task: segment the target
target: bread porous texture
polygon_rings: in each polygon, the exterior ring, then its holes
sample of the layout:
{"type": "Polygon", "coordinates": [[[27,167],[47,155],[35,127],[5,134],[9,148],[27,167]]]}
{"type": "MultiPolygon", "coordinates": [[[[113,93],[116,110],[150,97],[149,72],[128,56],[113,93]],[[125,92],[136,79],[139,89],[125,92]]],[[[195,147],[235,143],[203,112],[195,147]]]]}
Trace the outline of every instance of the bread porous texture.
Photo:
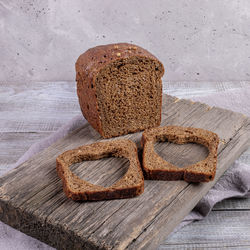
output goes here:
{"type": "Polygon", "coordinates": [[[161,117],[161,94],[162,90],[161,85],[161,76],[158,69],[160,64],[147,58],[131,57],[132,58],[122,59],[112,63],[101,70],[97,77],[96,84],[96,91],[98,98],[98,105],[104,134],[108,137],[117,136],[160,125],[161,117]]]}
{"type": "Polygon", "coordinates": [[[143,146],[143,167],[145,178],[155,180],[184,180],[188,182],[205,182],[212,181],[215,177],[217,161],[217,150],[219,142],[219,138],[218,135],[210,131],[198,128],[174,126],[164,126],[166,127],[161,127],[149,129],[143,132],[141,142],[143,146]],[[184,144],[190,142],[199,144],[203,145],[208,148],[209,153],[207,157],[203,160],[185,167],[181,168],[170,163],[161,158],[154,150],[154,144],[158,141],[167,141],[172,142],[178,144],[184,144]]]}
{"type": "Polygon", "coordinates": [[[154,127],[159,126],[161,122],[162,86],[161,78],[164,73],[164,68],[160,61],[147,51],[137,46],[129,44],[110,44],[112,45],[99,46],[91,49],[80,56],[76,64],[77,78],[77,91],[82,112],[84,116],[95,129],[105,138],[109,138],[126,134],[154,127]],[[86,62],[91,58],[93,58],[89,65],[86,62]]]}

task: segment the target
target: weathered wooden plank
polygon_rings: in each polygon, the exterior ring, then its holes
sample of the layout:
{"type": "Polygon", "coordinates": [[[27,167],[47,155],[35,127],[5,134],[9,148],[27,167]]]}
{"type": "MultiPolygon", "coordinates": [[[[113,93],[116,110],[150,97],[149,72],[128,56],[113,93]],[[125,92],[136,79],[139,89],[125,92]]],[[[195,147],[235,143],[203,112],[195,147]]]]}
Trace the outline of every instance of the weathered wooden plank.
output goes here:
{"type": "Polygon", "coordinates": [[[44,132],[40,133],[0,133],[0,163],[2,163],[2,161],[6,161],[9,163],[13,163],[25,152],[26,152],[29,147],[34,143],[50,135],[50,132],[44,132]]]}
{"type": "Polygon", "coordinates": [[[199,248],[206,249],[212,248],[215,249],[227,248],[244,249],[250,249],[250,211],[227,211],[226,213],[219,211],[212,211],[208,217],[201,221],[195,222],[181,229],[176,233],[167,238],[166,242],[162,243],[159,248],[160,250],[167,249],[201,249],[199,248]],[[244,223],[239,223],[239,221],[244,221],[244,223]],[[218,234],[214,234],[215,231],[218,234]]]}
{"type": "Polygon", "coordinates": [[[238,162],[246,163],[244,164],[250,165],[250,146],[246,151],[245,150],[241,156],[240,156],[238,160],[240,161],[238,162]]]}
{"type": "Polygon", "coordinates": [[[171,95],[177,96],[180,98],[191,98],[195,96],[201,96],[220,92],[229,90],[232,91],[250,86],[250,82],[248,81],[238,81],[236,82],[164,82],[163,87],[164,94],[165,93],[171,95]]]}
{"type": "MultiPolygon", "coordinates": [[[[100,139],[99,135],[86,124],[82,129],[77,131],[43,152],[40,156],[30,160],[22,166],[1,179],[4,183],[1,188],[2,210],[8,209],[14,216],[15,220],[8,217],[1,218],[17,228],[55,246],[62,246],[56,244],[86,244],[85,247],[103,246],[120,248],[128,246],[132,247],[136,245],[144,246],[151,242],[155,245],[156,233],[161,239],[165,232],[162,227],[164,220],[161,216],[165,213],[169,214],[177,207],[181,207],[182,213],[177,214],[177,218],[169,224],[173,227],[186,214],[205,193],[212,184],[189,185],[185,182],[169,182],[147,181],[144,194],[134,199],[96,202],[92,203],[77,203],[66,199],[61,189],[61,185],[54,168],[56,155],[63,151],[85,143],[89,143],[100,139]],[[29,169],[29,176],[32,176],[32,180],[23,177],[23,169],[29,169]],[[67,236],[67,240],[59,238],[62,233],[67,236]],[[186,205],[187,194],[189,199],[194,201],[186,205]],[[14,186],[18,182],[18,191],[14,186]],[[55,235],[60,241],[55,241],[55,235]],[[178,203],[180,199],[185,203],[178,203]],[[73,211],[70,215],[67,211],[73,211]]],[[[234,145],[233,150],[240,153],[242,144],[233,144],[233,138],[246,146],[246,138],[240,133],[248,133],[244,128],[247,118],[239,114],[215,108],[209,110],[206,105],[183,100],[178,101],[170,97],[164,100],[163,124],[190,125],[206,128],[217,132],[225,142],[220,144],[220,153],[227,146],[234,145]]],[[[140,132],[135,135],[124,136],[135,140],[139,146],[140,132]]],[[[224,171],[227,166],[219,164],[217,178],[224,171]]],[[[165,144],[165,148],[169,151],[176,151],[176,147],[165,144]]],[[[194,158],[198,152],[193,148],[190,152],[190,158],[194,158]]],[[[185,152],[185,148],[178,148],[180,155],[185,152]]],[[[110,158],[110,166],[115,166],[115,162],[110,158]]],[[[172,153],[173,160],[177,155],[172,153]]],[[[162,151],[160,143],[158,150],[162,151]]],[[[234,154],[229,154],[231,158],[234,154]]]]}
{"type": "Polygon", "coordinates": [[[49,135],[51,133],[47,132],[44,132],[40,133],[0,133],[0,175],[2,175],[2,173],[6,172],[8,168],[9,167],[17,161],[19,157],[21,157],[28,149],[32,144],[49,135]]]}
{"type": "Polygon", "coordinates": [[[249,210],[250,212],[250,199],[248,198],[231,198],[222,201],[214,206],[213,211],[225,211],[238,210],[236,211],[245,210],[249,210]]]}
{"type": "Polygon", "coordinates": [[[0,83],[0,89],[1,87],[0,96],[0,132],[47,132],[56,130],[79,113],[81,114],[76,93],[76,87],[74,82],[61,82],[58,84],[48,82],[46,83],[40,83],[38,82],[34,84],[6,83],[0,83]]]}
{"type": "Polygon", "coordinates": [[[174,250],[179,249],[183,250],[196,249],[218,249],[216,250],[225,249],[230,249],[245,250],[249,250],[249,244],[247,243],[240,243],[238,244],[234,242],[230,243],[216,243],[210,242],[212,243],[193,243],[179,244],[177,243],[173,245],[168,246],[166,245],[160,247],[159,250],[166,249],[172,249],[174,250]]]}

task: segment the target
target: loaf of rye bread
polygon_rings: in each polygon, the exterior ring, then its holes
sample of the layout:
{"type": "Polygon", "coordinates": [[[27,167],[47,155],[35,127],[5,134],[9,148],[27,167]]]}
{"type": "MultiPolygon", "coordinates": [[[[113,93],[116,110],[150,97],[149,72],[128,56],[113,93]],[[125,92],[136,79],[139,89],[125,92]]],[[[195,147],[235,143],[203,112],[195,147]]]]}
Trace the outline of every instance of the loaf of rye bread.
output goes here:
{"type": "Polygon", "coordinates": [[[90,145],[85,145],[72,150],[67,151],[58,156],[56,160],[56,166],[57,172],[63,183],[63,189],[67,197],[68,197],[74,200],[101,200],[110,199],[131,198],[144,192],[144,179],[137,153],[137,148],[134,142],[122,139],[124,140],[117,140],[94,143],[90,145]],[[126,174],[114,184],[108,187],[101,186],[92,184],[78,177],[70,170],[70,166],[75,163],[87,160],[95,160],[107,157],[113,157],[123,157],[128,159],[130,164],[126,174]]]}
{"type": "Polygon", "coordinates": [[[173,126],[168,126],[164,127],[160,127],[147,130],[143,132],[141,142],[143,146],[143,167],[145,178],[155,180],[184,180],[188,182],[207,182],[213,180],[216,172],[217,156],[217,150],[219,142],[219,138],[217,134],[207,130],[197,128],[173,126]],[[187,166],[183,168],[180,168],[164,160],[156,153],[154,149],[154,144],[158,141],[167,141],[172,142],[178,144],[184,144],[190,142],[194,143],[201,144],[208,148],[209,153],[207,157],[203,160],[194,164],[187,166]]]}
{"type": "Polygon", "coordinates": [[[146,50],[136,45],[124,43],[119,43],[94,47],[88,50],[79,57],[76,63],[76,70],[77,92],[82,113],[95,130],[96,129],[104,138],[109,138],[126,134],[154,127],[159,126],[161,121],[162,91],[162,85],[161,78],[164,73],[164,68],[161,62],[154,56],[146,50]]]}

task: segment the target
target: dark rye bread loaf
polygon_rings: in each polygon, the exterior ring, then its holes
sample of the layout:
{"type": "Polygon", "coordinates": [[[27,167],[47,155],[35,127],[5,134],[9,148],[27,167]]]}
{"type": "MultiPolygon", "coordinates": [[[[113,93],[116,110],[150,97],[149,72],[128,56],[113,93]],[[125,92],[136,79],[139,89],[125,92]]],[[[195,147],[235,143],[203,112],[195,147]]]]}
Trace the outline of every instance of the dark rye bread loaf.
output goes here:
{"type": "Polygon", "coordinates": [[[147,130],[143,132],[142,138],[141,142],[143,146],[143,169],[145,174],[145,178],[149,179],[158,180],[184,180],[188,182],[207,182],[213,180],[216,172],[217,156],[217,150],[219,142],[219,138],[217,134],[203,129],[187,127],[169,126],[164,127],[160,127],[147,130]],[[190,165],[183,168],[180,168],[164,160],[156,153],[154,149],[154,144],[158,141],[167,141],[172,142],[178,144],[184,144],[190,142],[194,143],[201,144],[208,148],[209,152],[207,158],[195,164],[190,165]]]}
{"type": "Polygon", "coordinates": [[[94,47],[88,50],[79,57],[76,63],[76,70],[77,92],[82,113],[88,121],[104,138],[108,138],[142,130],[160,125],[161,119],[162,93],[162,85],[161,78],[164,73],[164,68],[161,62],[149,52],[142,48],[133,44],[121,43],[94,47]]]}
{"type": "Polygon", "coordinates": [[[67,197],[68,197],[74,200],[101,200],[110,199],[131,198],[144,192],[144,179],[138,158],[137,149],[135,143],[129,140],[115,140],[111,141],[99,142],[89,145],[82,146],[72,150],[67,151],[58,156],[56,160],[56,166],[57,172],[63,183],[63,189],[67,197]],[[130,165],[125,175],[115,183],[108,187],[101,186],[92,184],[76,176],[70,169],[70,165],[87,160],[95,160],[111,156],[116,157],[123,157],[129,160],[130,165]]]}

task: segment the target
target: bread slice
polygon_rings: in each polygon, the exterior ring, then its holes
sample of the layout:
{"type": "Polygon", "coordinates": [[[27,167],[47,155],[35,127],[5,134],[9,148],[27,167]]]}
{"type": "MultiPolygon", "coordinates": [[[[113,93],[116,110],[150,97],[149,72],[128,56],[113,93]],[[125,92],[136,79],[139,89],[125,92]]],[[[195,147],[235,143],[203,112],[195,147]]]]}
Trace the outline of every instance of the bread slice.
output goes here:
{"type": "Polygon", "coordinates": [[[154,56],[143,48],[132,44],[122,43],[112,44],[99,46],[89,49],[79,57],[76,63],[76,70],[77,92],[82,113],[95,130],[96,129],[104,138],[109,138],[126,134],[154,127],[159,126],[161,121],[162,91],[162,83],[161,78],[164,73],[164,68],[161,62],[154,56]]]}
{"type": "Polygon", "coordinates": [[[112,140],[114,141],[99,142],[89,145],[82,146],[72,150],[67,151],[58,156],[56,160],[56,166],[57,172],[63,183],[63,189],[67,197],[68,197],[74,200],[93,200],[116,199],[134,197],[144,192],[144,179],[138,158],[137,149],[135,143],[129,140],[112,140]],[[111,156],[118,157],[124,157],[128,159],[130,163],[130,165],[125,175],[115,183],[109,187],[104,187],[92,184],[76,176],[70,169],[70,165],[86,160],[95,160],[111,156]]]}
{"type": "Polygon", "coordinates": [[[165,127],[160,127],[147,130],[143,132],[141,142],[143,146],[143,169],[145,173],[145,178],[153,180],[180,180],[182,179],[188,182],[207,182],[213,180],[216,172],[217,156],[217,150],[219,142],[219,138],[218,135],[210,131],[198,128],[185,127],[173,126],[167,126],[165,127]],[[206,159],[191,165],[187,166],[183,168],[180,168],[164,160],[155,152],[154,147],[154,143],[157,141],[167,141],[179,144],[184,144],[190,142],[201,144],[208,148],[209,154],[206,159]]]}

